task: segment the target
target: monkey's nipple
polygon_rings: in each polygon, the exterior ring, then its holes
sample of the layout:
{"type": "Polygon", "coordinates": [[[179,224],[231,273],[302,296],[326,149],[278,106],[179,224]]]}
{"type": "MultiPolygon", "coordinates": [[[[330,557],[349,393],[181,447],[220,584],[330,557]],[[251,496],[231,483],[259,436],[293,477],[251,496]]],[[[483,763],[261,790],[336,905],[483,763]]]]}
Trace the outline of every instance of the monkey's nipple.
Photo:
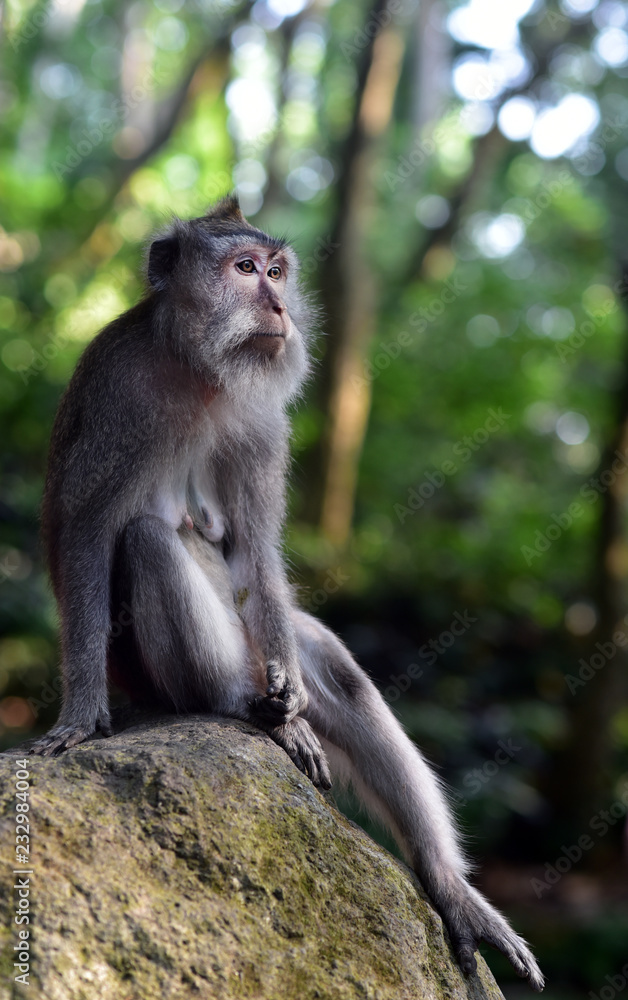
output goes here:
{"type": "Polygon", "coordinates": [[[194,526],[193,518],[186,512],[183,518],[183,524],[188,530],[192,530],[194,526]]]}
{"type": "Polygon", "coordinates": [[[204,522],[204,524],[207,529],[211,529],[214,523],[214,519],[205,506],[201,506],[201,512],[204,522]]]}

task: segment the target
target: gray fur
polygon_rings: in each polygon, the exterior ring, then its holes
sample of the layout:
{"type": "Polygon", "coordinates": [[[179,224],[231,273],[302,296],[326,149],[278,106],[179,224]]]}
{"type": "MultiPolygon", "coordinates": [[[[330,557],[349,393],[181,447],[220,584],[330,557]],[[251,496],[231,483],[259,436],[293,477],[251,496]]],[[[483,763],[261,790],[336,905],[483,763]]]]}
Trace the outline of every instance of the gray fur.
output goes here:
{"type": "Polygon", "coordinates": [[[465,878],[468,870],[445,797],[433,772],[342,643],[320,623],[297,608],[281,555],[289,434],[286,404],[298,394],[309,369],[307,343],[314,312],[298,286],[298,264],[291,248],[248,225],[234,199],[227,199],[201,219],[176,223],[151,246],[147,272],[153,289],[143,302],[107,327],[87,348],[63,398],[53,431],[43,511],[43,532],[62,622],[63,706],[58,723],[34,748],[47,756],[77,744],[99,729],[110,732],[107,686],[108,667],[132,693],[164,703],[180,711],[203,709],[250,720],[263,727],[317,785],[330,787],[329,761],[336,778],[351,781],[369,809],[389,826],[442,916],[464,972],[475,970],[474,952],[481,938],[501,949],[535,989],[542,989],[543,978],[527,946],[465,878]],[[112,628],[120,607],[131,610],[132,624],[114,639],[112,628]],[[243,273],[250,252],[255,272],[243,273]]]}

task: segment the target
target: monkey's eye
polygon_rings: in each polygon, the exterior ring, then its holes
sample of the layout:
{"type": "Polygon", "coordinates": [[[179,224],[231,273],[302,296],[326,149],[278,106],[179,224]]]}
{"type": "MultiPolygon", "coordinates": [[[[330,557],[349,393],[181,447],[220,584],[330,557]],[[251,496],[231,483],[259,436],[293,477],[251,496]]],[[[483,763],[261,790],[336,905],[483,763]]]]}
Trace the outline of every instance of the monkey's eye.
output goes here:
{"type": "Polygon", "coordinates": [[[271,267],[268,272],[268,276],[275,280],[280,279],[282,272],[280,267],[276,265],[271,267]]]}
{"type": "Polygon", "coordinates": [[[236,265],[237,267],[242,273],[249,274],[255,273],[256,271],[255,265],[252,259],[249,258],[239,262],[236,265]]]}

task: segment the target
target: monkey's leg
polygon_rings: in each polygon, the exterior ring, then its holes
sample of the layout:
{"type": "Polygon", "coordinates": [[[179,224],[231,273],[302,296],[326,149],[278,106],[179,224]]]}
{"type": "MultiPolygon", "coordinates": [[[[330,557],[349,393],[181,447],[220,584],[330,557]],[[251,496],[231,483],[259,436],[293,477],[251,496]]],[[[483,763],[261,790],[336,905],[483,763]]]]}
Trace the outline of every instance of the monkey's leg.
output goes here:
{"type": "Polygon", "coordinates": [[[132,520],[125,528],[118,551],[115,570],[118,593],[130,607],[134,638],[144,672],[163,703],[178,711],[207,710],[228,713],[239,706],[254,689],[254,677],[243,628],[233,605],[225,599],[224,584],[217,565],[200,566],[176,530],[161,517],[145,515],[132,520]]]}
{"type": "Polygon", "coordinates": [[[475,952],[481,939],[504,952],[519,975],[528,979],[534,989],[540,991],[545,981],[525,941],[515,934],[501,914],[465,879],[470,867],[460,848],[454,823],[439,781],[364,672],[359,668],[339,639],[316,620],[301,612],[295,612],[294,619],[299,645],[301,667],[310,702],[303,715],[322,739],[335,777],[350,781],[367,808],[390,828],[403,853],[420,878],[447,927],[455,954],[465,975],[476,970],[475,952]]]}
{"type": "Polygon", "coordinates": [[[120,591],[130,606],[135,637],[143,668],[161,699],[179,711],[206,710],[250,721],[264,729],[314,782],[329,787],[330,779],[325,756],[318,740],[305,720],[299,718],[283,725],[265,724],[256,717],[254,704],[267,683],[264,665],[252,649],[242,622],[235,608],[228,569],[219,550],[196,534],[182,529],[178,532],[161,518],[147,514],[131,522],[125,529],[118,564],[122,577],[120,591]]]}

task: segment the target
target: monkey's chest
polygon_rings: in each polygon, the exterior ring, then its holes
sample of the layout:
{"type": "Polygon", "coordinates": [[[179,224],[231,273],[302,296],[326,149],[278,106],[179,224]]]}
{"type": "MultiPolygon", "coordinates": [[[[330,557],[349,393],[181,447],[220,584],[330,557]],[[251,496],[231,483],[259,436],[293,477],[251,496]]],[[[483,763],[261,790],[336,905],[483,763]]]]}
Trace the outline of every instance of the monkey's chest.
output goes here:
{"type": "Polygon", "coordinates": [[[148,505],[150,512],[162,518],[177,530],[181,528],[197,532],[209,542],[218,543],[224,538],[226,527],[226,518],[213,483],[211,472],[199,461],[190,461],[187,455],[188,461],[183,461],[172,469],[168,473],[153,489],[148,505]]]}
{"type": "Polygon", "coordinates": [[[184,523],[187,528],[193,527],[203,535],[209,542],[219,542],[223,539],[225,532],[225,518],[213,490],[199,486],[191,475],[186,490],[186,515],[184,523]]]}

